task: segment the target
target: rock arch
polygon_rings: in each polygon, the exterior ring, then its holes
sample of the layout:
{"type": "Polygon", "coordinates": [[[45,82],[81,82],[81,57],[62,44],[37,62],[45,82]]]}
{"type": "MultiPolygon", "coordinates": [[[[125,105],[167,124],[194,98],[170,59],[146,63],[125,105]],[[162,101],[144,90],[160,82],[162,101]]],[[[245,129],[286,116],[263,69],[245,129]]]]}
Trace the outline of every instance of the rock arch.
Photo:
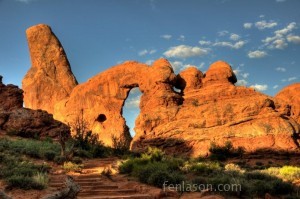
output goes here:
{"type": "MultiPolygon", "coordinates": [[[[136,134],[131,143],[131,149],[135,151],[143,151],[148,146],[157,146],[176,154],[181,153],[192,156],[205,155],[208,151],[209,146],[212,141],[222,145],[226,141],[231,141],[235,147],[242,146],[249,152],[261,148],[292,150],[297,149],[300,130],[299,124],[287,114],[289,111],[279,109],[281,102],[276,102],[276,99],[258,92],[251,88],[240,87],[233,85],[237,80],[230,65],[223,61],[218,61],[212,64],[205,74],[195,68],[188,68],[177,76],[174,74],[171,64],[165,59],[159,59],[150,66],[134,61],[128,61],[113,67],[93,77],[86,82],[78,85],[71,71],[61,45],[48,26],[44,25],[38,25],[27,30],[27,36],[30,48],[32,66],[23,80],[24,97],[25,105],[30,108],[46,110],[53,114],[55,119],[68,123],[73,122],[83,109],[83,118],[89,122],[88,128],[99,135],[100,139],[107,145],[112,145],[112,136],[127,140],[131,138],[122,113],[122,108],[131,88],[138,87],[142,93],[140,104],[140,113],[136,121],[135,130],[136,134]],[[174,91],[173,86],[182,90],[180,94],[174,91]]],[[[297,106],[296,100],[293,106],[297,106]]]]}

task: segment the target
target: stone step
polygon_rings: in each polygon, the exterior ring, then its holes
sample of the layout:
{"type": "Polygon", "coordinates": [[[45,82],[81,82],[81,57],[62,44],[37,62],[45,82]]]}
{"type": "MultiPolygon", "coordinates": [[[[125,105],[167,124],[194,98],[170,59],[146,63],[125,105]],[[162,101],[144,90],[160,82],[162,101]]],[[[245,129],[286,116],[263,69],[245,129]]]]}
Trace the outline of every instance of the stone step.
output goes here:
{"type": "Polygon", "coordinates": [[[94,189],[98,189],[107,190],[111,190],[118,189],[119,187],[115,185],[109,185],[97,184],[92,186],[86,185],[80,185],[82,192],[83,190],[94,189]]]}
{"type": "Polygon", "coordinates": [[[118,195],[112,196],[114,195],[108,196],[77,196],[77,199],[152,199],[154,198],[150,195],[146,194],[134,194],[132,195],[118,195]]]}
{"type": "Polygon", "coordinates": [[[135,189],[113,189],[109,190],[103,189],[105,190],[93,189],[89,190],[87,189],[83,189],[83,190],[79,192],[78,196],[93,196],[98,195],[102,196],[107,195],[107,196],[116,195],[129,195],[137,193],[135,189]]]}
{"type": "Polygon", "coordinates": [[[48,187],[55,187],[56,188],[61,187],[65,187],[65,184],[63,183],[49,183],[48,187]]]}
{"type": "Polygon", "coordinates": [[[98,173],[92,173],[90,174],[86,174],[74,175],[70,175],[75,179],[90,178],[97,178],[98,176],[98,178],[102,175],[98,173]]]}

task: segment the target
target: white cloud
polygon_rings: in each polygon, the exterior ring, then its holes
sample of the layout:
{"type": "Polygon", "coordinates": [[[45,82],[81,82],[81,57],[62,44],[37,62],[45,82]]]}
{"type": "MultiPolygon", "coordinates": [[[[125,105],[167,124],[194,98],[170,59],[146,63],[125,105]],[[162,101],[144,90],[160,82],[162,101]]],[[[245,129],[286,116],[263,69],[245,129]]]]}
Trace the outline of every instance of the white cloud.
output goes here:
{"type": "Polygon", "coordinates": [[[232,33],[230,36],[230,39],[234,41],[236,41],[240,39],[240,36],[237,34],[232,33]]]}
{"type": "Polygon", "coordinates": [[[276,2],[285,2],[287,0],[276,0],[276,2]]]}
{"type": "Polygon", "coordinates": [[[212,45],[215,46],[228,47],[234,49],[239,49],[243,47],[246,43],[245,41],[239,41],[235,43],[228,42],[222,41],[224,42],[217,42],[212,45]]]}
{"type": "Polygon", "coordinates": [[[138,53],[139,56],[144,56],[148,54],[151,54],[149,55],[156,53],[156,50],[152,49],[152,50],[143,49],[145,50],[142,50],[139,52],[138,53]]]}
{"type": "Polygon", "coordinates": [[[279,86],[280,85],[275,85],[274,84],[273,89],[277,89],[279,86]]]}
{"type": "Polygon", "coordinates": [[[266,16],[264,15],[260,15],[259,18],[264,18],[266,16]]]}
{"type": "Polygon", "coordinates": [[[249,73],[243,73],[240,75],[244,78],[248,78],[249,77],[249,73]]]}
{"type": "Polygon", "coordinates": [[[130,94],[135,94],[140,93],[140,89],[138,87],[134,87],[136,88],[132,88],[130,91],[130,94]]]}
{"type": "Polygon", "coordinates": [[[184,35],[180,35],[178,39],[180,41],[185,41],[185,36],[184,35]]]}
{"type": "Polygon", "coordinates": [[[200,40],[199,43],[201,45],[209,45],[213,42],[210,41],[200,40]]]}
{"type": "Polygon", "coordinates": [[[25,3],[29,3],[35,0],[15,0],[18,2],[25,3]]]}
{"type": "Polygon", "coordinates": [[[171,64],[175,73],[178,73],[181,69],[183,67],[183,63],[179,61],[174,61],[172,62],[171,63],[171,64]]]}
{"type": "Polygon", "coordinates": [[[251,28],[253,24],[248,22],[246,23],[244,23],[243,26],[245,29],[250,29],[251,28]]]}
{"type": "Polygon", "coordinates": [[[297,79],[297,77],[291,77],[286,80],[288,81],[293,81],[297,79]]]}
{"type": "Polygon", "coordinates": [[[219,32],[218,33],[219,36],[224,36],[228,34],[229,32],[227,30],[224,30],[219,32]]]}
{"type": "Polygon", "coordinates": [[[296,44],[300,44],[300,36],[292,35],[291,34],[287,36],[288,43],[289,42],[296,44]]]}
{"type": "Polygon", "coordinates": [[[249,83],[244,79],[239,79],[241,80],[236,80],[238,81],[234,84],[237,86],[245,86],[249,83]]]}
{"type": "Polygon", "coordinates": [[[169,58],[171,57],[178,58],[187,58],[197,56],[202,56],[208,54],[209,50],[209,49],[202,48],[195,46],[196,47],[184,45],[180,45],[178,46],[170,47],[165,53],[164,51],[164,55],[169,58]]]}
{"type": "Polygon", "coordinates": [[[277,35],[285,35],[290,32],[296,28],[296,23],[294,22],[292,22],[284,28],[279,30],[277,30],[274,32],[276,36],[277,35]]]}
{"type": "Polygon", "coordinates": [[[139,56],[143,56],[147,54],[148,52],[149,51],[145,49],[139,52],[138,53],[139,56]]]}
{"type": "Polygon", "coordinates": [[[204,67],[205,63],[206,62],[202,62],[197,66],[190,64],[184,64],[183,62],[179,61],[172,61],[174,62],[170,62],[172,66],[175,73],[178,73],[183,70],[189,67],[195,67],[199,69],[199,70],[204,67]]]}
{"type": "Polygon", "coordinates": [[[125,101],[125,105],[124,106],[128,108],[138,108],[140,103],[140,99],[141,95],[137,95],[139,96],[134,96],[136,97],[129,98],[125,101]]]}
{"type": "Polygon", "coordinates": [[[287,36],[287,38],[285,38],[285,35],[292,31],[296,28],[296,24],[295,22],[291,22],[291,23],[287,25],[287,26],[282,29],[281,29],[274,31],[274,36],[272,37],[268,37],[261,41],[266,45],[264,46],[266,46],[271,49],[283,49],[287,47],[288,45],[286,41],[286,40],[290,39],[290,41],[297,39],[297,38],[287,36]]]}
{"type": "Polygon", "coordinates": [[[285,72],[286,70],[286,68],[282,67],[278,67],[277,66],[276,71],[285,72]]]}
{"type": "Polygon", "coordinates": [[[262,30],[268,28],[272,28],[278,25],[276,24],[278,23],[271,21],[268,22],[264,20],[261,21],[259,21],[255,23],[255,26],[260,30],[262,30]]]}
{"type": "Polygon", "coordinates": [[[268,55],[267,54],[265,51],[255,50],[257,51],[249,51],[248,53],[248,57],[251,58],[262,58],[268,55]]]}
{"type": "Polygon", "coordinates": [[[294,76],[295,77],[290,77],[287,79],[283,79],[280,81],[285,82],[290,81],[288,82],[293,81],[297,79],[298,79],[298,78],[294,76]]]}
{"type": "Polygon", "coordinates": [[[273,40],[273,44],[272,47],[270,45],[270,49],[271,48],[273,47],[274,48],[279,49],[283,49],[287,47],[288,45],[285,40],[286,39],[281,38],[283,39],[278,39],[274,41],[273,40]]]}
{"type": "Polygon", "coordinates": [[[201,62],[199,66],[196,68],[199,68],[200,69],[204,67],[205,63],[206,62],[201,62]]]}
{"type": "Polygon", "coordinates": [[[255,85],[251,85],[250,87],[255,89],[256,90],[260,91],[264,91],[268,89],[268,85],[264,84],[265,85],[256,84],[255,85]]]}
{"type": "Polygon", "coordinates": [[[148,65],[153,65],[151,64],[155,61],[153,60],[148,60],[144,63],[148,65]]]}
{"type": "Polygon", "coordinates": [[[161,35],[161,38],[168,40],[170,40],[172,37],[172,35],[166,34],[165,35],[161,35]]]}
{"type": "Polygon", "coordinates": [[[151,50],[150,49],[149,54],[153,54],[156,53],[156,50],[151,50]]]}

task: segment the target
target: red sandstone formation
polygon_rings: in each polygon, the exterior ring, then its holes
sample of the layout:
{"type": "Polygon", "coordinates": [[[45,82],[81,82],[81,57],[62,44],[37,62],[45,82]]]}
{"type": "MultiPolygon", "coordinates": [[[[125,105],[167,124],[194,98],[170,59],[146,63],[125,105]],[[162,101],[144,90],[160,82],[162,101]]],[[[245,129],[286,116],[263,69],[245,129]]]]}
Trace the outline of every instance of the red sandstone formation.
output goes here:
{"type": "MultiPolygon", "coordinates": [[[[237,80],[230,66],[221,60],[212,64],[205,74],[195,68],[188,68],[176,76],[169,62],[164,59],[159,59],[150,66],[133,61],[129,61],[111,68],[93,77],[86,82],[75,87],[75,82],[66,84],[73,76],[69,67],[60,67],[68,71],[67,75],[53,75],[47,76],[47,81],[56,83],[49,87],[42,78],[51,71],[58,70],[55,64],[49,65],[49,59],[41,60],[37,64],[34,58],[30,71],[23,81],[23,85],[34,80],[37,84],[33,87],[24,85],[25,97],[32,108],[40,108],[53,112],[55,118],[66,123],[71,123],[83,110],[83,117],[89,124],[89,128],[95,133],[99,134],[102,141],[108,145],[112,145],[112,136],[119,137],[126,140],[130,140],[129,132],[122,114],[122,108],[130,90],[138,86],[142,93],[140,104],[141,113],[136,120],[136,135],[131,143],[131,149],[135,151],[144,151],[148,145],[162,148],[168,152],[193,156],[203,155],[207,153],[211,142],[221,145],[230,140],[235,147],[242,146],[248,151],[252,151],[262,148],[292,150],[297,149],[298,145],[299,124],[289,117],[287,109],[281,109],[284,105],[271,97],[258,92],[251,88],[239,87],[233,85],[237,80]],[[61,88],[56,85],[70,85],[69,90],[61,95],[61,88]],[[173,90],[174,86],[182,90],[180,94],[173,90]],[[38,94],[42,96],[35,99],[33,96],[38,94]]],[[[30,39],[31,31],[27,31],[29,46],[40,46],[44,49],[45,43],[30,39]]],[[[30,29],[36,35],[46,35],[43,27],[40,34],[39,25],[30,29]]],[[[54,63],[60,63],[60,57],[50,57],[54,63]]],[[[31,56],[40,58],[37,52],[30,50],[31,56]]]]}
{"type": "Polygon", "coordinates": [[[23,91],[16,86],[12,85],[4,85],[1,80],[2,78],[0,75],[0,130],[8,133],[20,136],[33,138],[34,136],[45,137],[50,137],[54,138],[58,137],[62,133],[70,136],[70,131],[69,127],[62,123],[53,119],[53,116],[45,111],[39,110],[34,110],[23,108],[23,91]]]}
{"type": "Polygon", "coordinates": [[[42,24],[41,24],[28,28],[26,31],[29,47],[32,65],[30,69],[27,73],[22,82],[22,87],[24,91],[24,100],[26,108],[39,109],[43,109],[50,113],[53,113],[55,104],[63,99],[67,98],[70,94],[72,90],[77,84],[76,79],[72,73],[70,66],[63,48],[59,41],[54,34],[49,26],[42,24]]]}
{"type": "MultiPolygon", "coordinates": [[[[183,104],[177,106],[178,110],[175,112],[170,111],[166,113],[160,113],[161,106],[157,106],[142,110],[136,122],[136,131],[137,133],[132,142],[132,149],[136,151],[142,151],[148,146],[155,146],[163,148],[171,153],[183,153],[194,156],[206,154],[212,141],[222,146],[227,141],[231,141],[235,147],[242,146],[248,151],[253,151],[260,148],[279,149],[283,149],[292,150],[297,148],[298,142],[292,138],[299,133],[299,125],[293,120],[285,116],[283,112],[279,112],[275,108],[273,98],[258,92],[250,88],[240,87],[235,87],[236,78],[230,66],[226,62],[219,61],[212,64],[203,78],[199,72],[188,72],[193,69],[187,69],[178,75],[189,85],[196,85],[198,86],[187,86],[188,90],[183,89],[183,104]],[[168,114],[169,119],[162,123],[152,122],[168,114]],[[200,77],[197,84],[195,76],[200,77]],[[199,82],[203,82],[202,86],[199,82]]],[[[157,96],[153,95],[153,101],[157,96]]],[[[181,83],[178,88],[182,88],[181,83]]]]}
{"type": "Polygon", "coordinates": [[[293,118],[300,124],[300,83],[297,83],[290,85],[281,90],[275,97],[276,99],[281,100],[286,104],[290,106],[291,108],[290,112],[290,116],[293,118]]]}

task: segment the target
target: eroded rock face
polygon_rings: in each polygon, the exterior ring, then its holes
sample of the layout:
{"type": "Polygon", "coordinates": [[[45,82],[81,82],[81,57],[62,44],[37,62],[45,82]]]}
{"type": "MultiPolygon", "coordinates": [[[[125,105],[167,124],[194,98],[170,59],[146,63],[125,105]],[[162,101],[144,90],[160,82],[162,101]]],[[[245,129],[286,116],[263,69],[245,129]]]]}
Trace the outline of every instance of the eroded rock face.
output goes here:
{"type": "Polygon", "coordinates": [[[300,125],[300,83],[295,83],[284,88],[277,94],[276,94],[275,98],[279,100],[283,101],[283,104],[290,106],[290,111],[289,113],[292,118],[294,118],[300,125]]]}
{"type": "Polygon", "coordinates": [[[86,82],[76,86],[76,81],[68,65],[59,63],[67,63],[65,55],[57,51],[58,41],[46,25],[30,28],[27,32],[30,49],[32,60],[32,67],[22,83],[25,90],[25,102],[34,108],[40,108],[52,112],[55,118],[66,123],[72,123],[83,111],[83,117],[88,123],[89,129],[98,134],[100,139],[107,145],[112,145],[112,136],[119,137],[125,140],[131,139],[124,119],[122,115],[122,108],[130,90],[138,86],[142,94],[140,101],[140,113],[136,121],[135,130],[136,134],[131,143],[131,150],[136,151],[143,151],[149,146],[159,147],[170,153],[183,154],[190,156],[207,155],[211,142],[221,145],[230,140],[235,147],[242,146],[249,152],[262,148],[278,150],[293,150],[298,149],[299,125],[294,119],[289,117],[289,109],[283,108],[284,104],[278,100],[249,88],[235,86],[237,79],[229,64],[223,61],[217,61],[210,66],[205,75],[196,68],[188,68],[177,76],[174,74],[171,64],[165,59],[160,59],[154,62],[152,66],[132,61],[115,66],[93,77],[86,82]],[[48,53],[48,43],[43,40],[45,34],[55,39],[51,49],[58,53],[48,53]],[[57,72],[44,76],[54,69],[65,71],[61,74],[57,72]],[[47,55],[47,59],[43,59],[43,53],[38,52],[40,47],[47,55]],[[173,87],[181,89],[181,93],[174,92],[173,87]],[[64,84],[68,89],[61,90],[64,84]],[[49,65],[51,59],[55,64],[49,65]],[[37,40],[31,39],[34,34],[37,40]],[[58,54],[64,56],[52,56],[58,54]],[[36,82],[35,86],[32,82],[36,82]]]}
{"type": "MultiPolygon", "coordinates": [[[[95,133],[99,134],[100,139],[107,145],[112,145],[112,136],[123,139],[131,140],[129,132],[122,114],[122,108],[127,97],[131,89],[138,86],[143,94],[140,106],[141,110],[151,109],[153,107],[161,107],[160,112],[167,113],[156,122],[162,123],[168,120],[167,112],[178,105],[178,102],[182,101],[181,96],[173,92],[170,82],[174,81],[176,77],[169,62],[163,58],[154,63],[151,67],[141,63],[130,61],[124,63],[113,67],[101,73],[90,79],[85,83],[81,84],[74,88],[69,98],[58,103],[55,107],[54,116],[59,120],[68,123],[72,122],[78,115],[80,110],[83,110],[84,119],[89,122],[89,128],[95,133]],[[158,98],[153,98],[154,94],[158,98]]],[[[143,118],[143,115],[138,116],[143,118]]],[[[153,118],[149,120],[152,122],[153,118]]]]}
{"type": "Polygon", "coordinates": [[[54,113],[54,105],[58,102],[68,97],[73,89],[78,84],[71,70],[70,66],[63,48],[56,36],[54,34],[49,26],[42,24],[40,24],[29,28],[26,31],[32,65],[30,69],[27,73],[22,82],[22,88],[24,91],[24,100],[26,108],[39,109],[43,109],[50,113],[54,113]]]}
{"type": "Polygon", "coordinates": [[[7,111],[23,107],[23,91],[18,88],[17,86],[9,84],[7,86],[2,83],[2,76],[0,76],[0,106],[2,109],[3,110],[7,111]]]}
{"type": "Polygon", "coordinates": [[[150,118],[150,121],[138,117],[136,124],[141,124],[136,126],[137,132],[144,130],[144,133],[139,133],[134,137],[131,148],[135,151],[142,151],[150,145],[162,148],[170,153],[179,153],[191,156],[206,155],[212,142],[223,146],[226,141],[231,141],[235,147],[242,146],[249,152],[262,148],[267,148],[277,150],[294,150],[298,148],[298,142],[295,138],[299,133],[299,125],[292,119],[287,117],[286,113],[276,110],[273,98],[258,92],[250,88],[240,87],[235,86],[236,78],[230,66],[226,62],[218,61],[210,66],[205,76],[197,75],[201,72],[196,72],[195,69],[188,69],[179,74],[180,78],[184,79],[187,84],[187,90],[183,89],[183,104],[177,107],[177,111],[170,111],[160,114],[160,106],[153,107],[148,111],[142,110],[140,115],[146,118],[150,118]],[[161,123],[155,123],[153,118],[157,118],[161,115],[168,115],[171,120],[161,123]],[[201,77],[197,82],[195,76],[201,77]],[[145,129],[146,124],[150,125],[145,129]],[[202,87],[200,82],[203,82],[202,87]]]}
{"type": "Polygon", "coordinates": [[[58,121],[54,120],[52,115],[47,113],[46,111],[38,110],[33,110],[22,107],[23,103],[23,91],[16,86],[12,85],[5,85],[0,82],[0,130],[7,133],[24,137],[28,137],[32,138],[37,136],[40,137],[48,137],[57,138],[61,133],[67,136],[71,135],[70,134],[70,130],[68,126],[58,121]]]}

